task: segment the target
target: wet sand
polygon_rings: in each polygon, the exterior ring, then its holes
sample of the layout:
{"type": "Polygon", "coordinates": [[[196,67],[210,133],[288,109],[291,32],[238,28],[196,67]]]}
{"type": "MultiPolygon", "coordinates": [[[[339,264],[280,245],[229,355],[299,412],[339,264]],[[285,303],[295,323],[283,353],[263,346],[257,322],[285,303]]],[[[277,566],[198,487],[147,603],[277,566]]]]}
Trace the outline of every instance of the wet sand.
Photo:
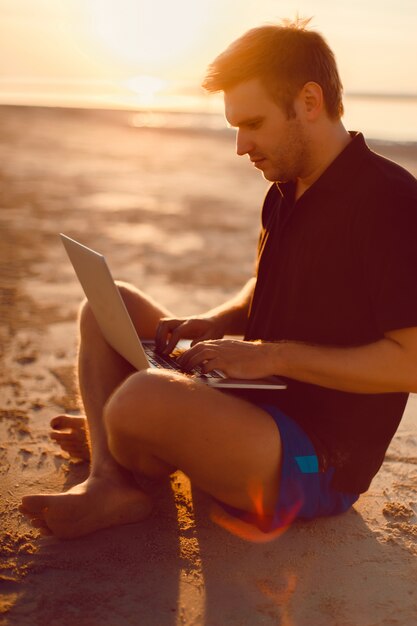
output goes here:
{"type": "MultiPolygon", "coordinates": [[[[245,160],[235,157],[232,137],[227,134],[132,128],[129,113],[1,107],[0,128],[0,467],[0,626],[50,624],[59,626],[132,625],[156,626],[203,625],[363,626],[388,625],[410,626],[417,622],[417,396],[411,396],[405,416],[371,488],[345,516],[296,524],[272,542],[245,541],[215,524],[211,500],[191,487],[185,475],[177,472],[167,484],[153,487],[157,506],[151,518],[140,524],[106,530],[69,542],[39,536],[16,509],[23,493],[64,490],[83,479],[88,470],[86,463],[72,461],[48,438],[48,422],[56,413],[79,410],[73,371],[76,349],[76,313],[82,294],[56,233],[62,231],[105,253],[116,277],[133,282],[178,314],[199,313],[235,293],[252,272],[259,224],[259,206],[268,184],[245,160]]],[[[417,173],[417,146],[377,143],[375,149],[417,173]]]]}

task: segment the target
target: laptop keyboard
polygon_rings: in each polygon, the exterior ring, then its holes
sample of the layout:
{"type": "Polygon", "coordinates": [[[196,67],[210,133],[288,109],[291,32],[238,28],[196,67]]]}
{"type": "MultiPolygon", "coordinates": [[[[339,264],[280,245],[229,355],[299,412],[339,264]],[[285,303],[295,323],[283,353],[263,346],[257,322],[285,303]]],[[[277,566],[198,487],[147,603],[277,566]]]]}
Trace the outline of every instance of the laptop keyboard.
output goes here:
{"type": "Polygon", "coordinates": [[[181,352],[178,350],[174,351],[173,356],[169,355],[162,355],[156,352],[152,345],[143,342],[143,348],[150,363],[156,367],[167,369],[172,369],[192,375],[201,376],[212,379],[220,379],[224,377],[221,374],[215,370],[208,373],[203,373],[200,367],[197,367],[190,371],[184,372],[176,360],[176,357],[180,356],[181,352]]]}
{"type": "Polygon", "coordinates": [[[148,359],[151,364],[157,367],[161,367],[171,369],[175,369],[181,372],[181,369],[175,358],[171,357],[172,356],[158,354],[150,345],[144,344],[143,345],[144,350],[148,359]]]}

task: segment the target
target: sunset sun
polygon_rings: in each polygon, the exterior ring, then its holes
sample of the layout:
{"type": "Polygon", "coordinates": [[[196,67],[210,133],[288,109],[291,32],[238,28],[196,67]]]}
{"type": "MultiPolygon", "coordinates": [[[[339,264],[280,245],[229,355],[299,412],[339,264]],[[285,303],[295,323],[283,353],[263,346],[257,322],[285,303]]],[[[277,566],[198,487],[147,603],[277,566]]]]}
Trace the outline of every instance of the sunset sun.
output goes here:
{"type": "Polygon", "coordinates": [[[90,19],[90,27],[97,42],[107,54],[116,61],[141,68],[144,72],[153,74],[156,68],[170,69],[183,62],[192,55],[193,48],[198,41],[204,28],[208,4],[187,0],[180,0],[176,3],[169,0],[155,0],[151,2],[138,2],[134,0],[126,0],[117,7],[114,2],[91,0],[88,4],[90,19]]]}

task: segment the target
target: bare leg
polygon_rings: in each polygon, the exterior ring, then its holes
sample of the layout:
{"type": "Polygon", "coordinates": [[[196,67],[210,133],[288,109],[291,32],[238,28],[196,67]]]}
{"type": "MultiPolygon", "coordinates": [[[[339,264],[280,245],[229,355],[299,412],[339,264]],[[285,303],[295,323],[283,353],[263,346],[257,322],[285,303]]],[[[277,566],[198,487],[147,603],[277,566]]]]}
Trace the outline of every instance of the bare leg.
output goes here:
{"type": "MultiPolygon", "coordinates": [[[[114,524],[135,522],[147,516],[152,508],[149,498],[139,491],[131,473],[117,463],[109,452],[107,438],[102,419],[104,405],[112,392],[135,370],[106,343],[88,305],[83,305],[80,316],[80,344],[78,369],[80,389],[87,417],[92,454],[90,476],[85,482],[62,494],[25,496],[22,501],[22,511],[32,517],[32,523],[61,537],[73,537],[114,524]]],[[[161,316],[170,314],[140,293],[126,285],[120,285],[121,292],[139,333],[143,336],[154,336],[157,324],[161,316]]],[[[151,465],[158,474],[171,472],[173,468],[162,463],[151,465]]]]}
{"type": "Polygon", "coordinates": [[[270,415],[255,405],[221,392],[181,374],[164,370],[146,370],[132,375],[113,394],[105,407],[104,419],[108,433],[110,449],[114,457],[120,464],[134,472],[142,472],[147,469],[141,464],[153,457],[156,463],[161,460],[185,472],[194,484],[224,503],[252,513],[272,515],[278,495],[281,459],[281,440],[276,424],[270,415]],[[137,455],[138,448],[147,451],[149,455],[137,455]],[[140,411],[136,402],[140,396],[140,411]]]}
{"type": "MultiPolygon", "coordinates": [[[[80,386],[88,419],[92,446],[92,464],[90,478],[65,494],[26,496],[22,504],[40,525],[44,525],[59,537],[79,536],[110,525],[139,521],[148,515],[151,506],[148,498],[138,490],[132,478],[132,472],[155,476],[168,474],[178,468],[183,470],[197,486],[226,503],[248,511],[268,514],[272,513],[278,490],[281,456],[281,447],[279,433],[271,416],[259,408],[239,399],[209,388],[183,375],[153,370],[132,373],[130,366],[106,344],[89,309],[84,307],[81,321],[80,386]]],[[[141,336],[153,336],[158,321],[163,312],[140,295],[123,290],[123,295],[141,336]]]]}

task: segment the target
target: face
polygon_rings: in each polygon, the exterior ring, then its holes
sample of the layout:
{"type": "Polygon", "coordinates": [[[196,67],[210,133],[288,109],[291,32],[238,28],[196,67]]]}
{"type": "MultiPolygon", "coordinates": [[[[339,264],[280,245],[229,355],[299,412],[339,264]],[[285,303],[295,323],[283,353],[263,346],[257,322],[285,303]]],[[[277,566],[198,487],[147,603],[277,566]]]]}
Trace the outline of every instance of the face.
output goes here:
{"type": "Polygon", "coordinates": [[[309,157],[308,140],[300,114],[301,110],[297,100],[294,104],[296,116],[288,120],[284,111],[273,99],[266,89],[257,78],[241,83],[225,92],[224,97],[226,118],[230,125],[237,128],[236,148],[238,155],[248,155],[255,167],[261,170],[265,179],[275,182],[284,182],[302,177],[308,166],[309,157]]]}

